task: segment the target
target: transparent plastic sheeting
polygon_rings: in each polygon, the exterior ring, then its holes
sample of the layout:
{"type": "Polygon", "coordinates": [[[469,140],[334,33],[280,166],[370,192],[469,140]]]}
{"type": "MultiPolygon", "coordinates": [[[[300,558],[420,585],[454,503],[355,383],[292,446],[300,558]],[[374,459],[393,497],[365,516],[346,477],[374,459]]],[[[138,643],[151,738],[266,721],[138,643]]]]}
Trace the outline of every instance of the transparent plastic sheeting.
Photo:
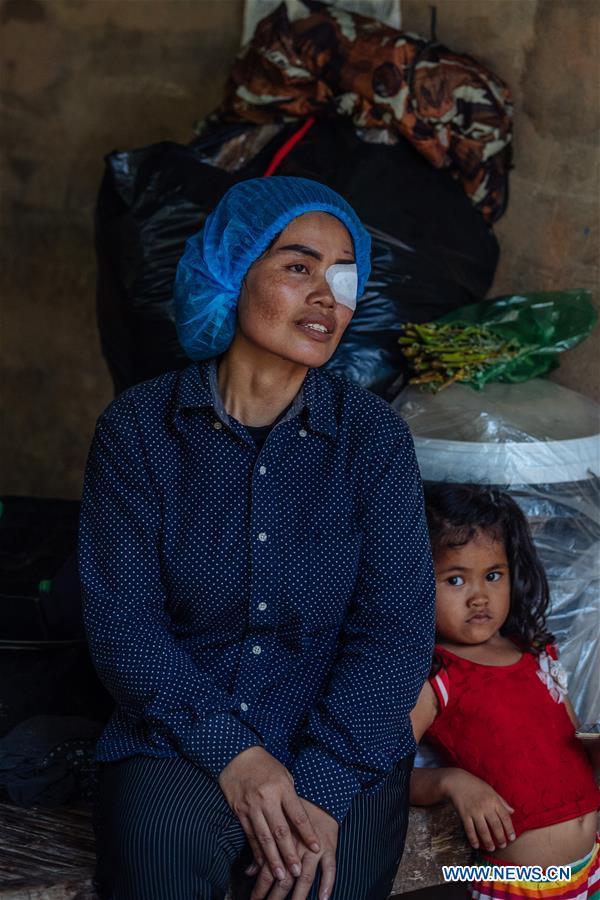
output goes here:
{"type": "Polygon", "coordinates": [[[569,676],[569,694],[581,723],[600,720],[600,406],[582,395],[543,378],[519,384],[489,384],[480,392],[458,383],[437,394],[408,386],[392,403],[411,427],[423,480],[489,484],[506,489],[525,512],[549,580],[551,597],[548,625],[556,637],[561,660],[569,676]]]}

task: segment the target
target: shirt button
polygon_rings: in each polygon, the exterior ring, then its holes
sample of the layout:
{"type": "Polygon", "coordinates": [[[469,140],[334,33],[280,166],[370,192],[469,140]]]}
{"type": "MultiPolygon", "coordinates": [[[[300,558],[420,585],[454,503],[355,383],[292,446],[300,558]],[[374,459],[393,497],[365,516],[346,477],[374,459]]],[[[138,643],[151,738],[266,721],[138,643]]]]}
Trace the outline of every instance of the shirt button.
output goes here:
{"type": "Polygon", "coordinates": [[[240,709],[244,712],[246,712],[248,710],[248,706],[245,702],[241,702],[240,705],[240,709]]]}
{"type": "Polygon", "coordinates": [[[258,535],[258,540],[262,542],[266,541],[267,539],[267,534],[264,532],[260,532],[258,535]]]}
{"type": "Polygon", "coordinates": [[[215,421],[213,424],[213,428],[216,430],[220,430],[222,427],[222,423],[219,421],[215,421]]]}
{"type": "Polygon", "coordinates": [[[300,437],[306,437],[307,435],[307,431],[304,429],[300,429],[298,433],[300,437]]]}
{"type": "Polygon", "coordinates": [[[263,465],[261,465],[259,469],[259,473],[262,475],[265,475],[267,470],[265,466],[263,465]]]}
{"type": "Polygon", "coordinates": [[[264,611],[267,607],[267,603],[265,602],[259,602],[258,604],[258,608],[260,611],[264,611]]]}
{"type": "Polygon", "coordinates": [[[261,651],[261,649],[260,645],[254,645],[252,648],[252,652],[256,655],[260,655],[261,651]]]}

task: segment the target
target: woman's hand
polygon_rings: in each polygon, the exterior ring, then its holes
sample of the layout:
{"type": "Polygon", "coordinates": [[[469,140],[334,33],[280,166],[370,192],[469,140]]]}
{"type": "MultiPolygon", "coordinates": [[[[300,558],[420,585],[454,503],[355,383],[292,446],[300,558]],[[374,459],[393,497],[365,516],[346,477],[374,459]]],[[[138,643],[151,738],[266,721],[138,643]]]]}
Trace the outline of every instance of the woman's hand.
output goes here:
{"type": "Polygon", "coordinates": [[[476,850],[481,844],[489,851],[506,847],[508,842],[516,838],[510,814],[515,811],[489,784],[461,769],[449,769],[445,787],[445,794],[452,802],[460,816],[469,842],[476,850]]]}
{"type": "MultiPolygon", "coordinates": [[[[250,900],[262,900],[268,896],[268,900],[283,900],[293,887],[292,900],[305,900],[311,890],[319,864],[321,868],[321,877],[319,889],[319,900],[326,900],[331,896],[336,872],[336,853],[339,826],[335,820],[319,807],[303,798],[302,802],[307,809],[311,820],[320,839],[321,850],[317,852],[310,850],[301,840],[297,841],[297,850],[301,863],[301,874],[295,879],[288,874],[282,881],[276,881],[267,863],[264,863],[260,869],[250,900]]],[[[245,871],[250,875],[258,871],[258,866],[254,864],[245,871]]]]}
{"type": "Polygon", "coordinates": [[[247,837],[256,862],[260,864],[266,863],[277,880],[284,880],[288,872],[296,877],[301,874],[302,868],[295,838],[299,838],[305,847],[319,854],[321,846],[305,807],[307,801],[302,801],[295,792],[292,776],[281,763],[261,747],[251,747],[236,756],[221,772],[218,781],[230,807],[237,816],[247,837]]]}

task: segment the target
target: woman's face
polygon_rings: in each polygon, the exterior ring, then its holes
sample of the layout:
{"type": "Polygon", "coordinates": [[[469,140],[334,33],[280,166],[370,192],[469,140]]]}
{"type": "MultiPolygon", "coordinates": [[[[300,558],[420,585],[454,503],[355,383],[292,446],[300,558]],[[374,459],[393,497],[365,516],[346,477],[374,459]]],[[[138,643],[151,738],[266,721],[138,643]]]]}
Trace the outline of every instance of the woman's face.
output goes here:
{"type": "Polygon", "coordinates": [[[238,330],[245,339],[256,346],[295,363],[312,368],[321,366],[332,356],[353,314],[349,307],[337,302],[325,277],[328,268],[335,264],[354,263],[353,241],[345,226],[334,216],[321,212],[310,212],[295,219],[286,227],[266,253],[256,261],[247,273],[238,304],[238,330]]]}

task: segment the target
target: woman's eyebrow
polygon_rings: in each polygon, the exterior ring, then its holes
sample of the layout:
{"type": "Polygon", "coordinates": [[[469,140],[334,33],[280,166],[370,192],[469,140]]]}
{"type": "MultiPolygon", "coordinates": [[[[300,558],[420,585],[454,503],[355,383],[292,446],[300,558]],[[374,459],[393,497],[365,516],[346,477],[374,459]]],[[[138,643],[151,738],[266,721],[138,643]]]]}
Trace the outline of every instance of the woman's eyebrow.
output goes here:
{"type": "MultiPolygon", "coordinates": [[[[308,246],[300,244],[291,244],[275,248],[274,252],[294,251],[301,254],[310,256],[320,261],[323,258],[320,252],[308,246]]],[[[353,264],[355,259],[341,259],[336,260],[336,264],[353,264]]],[[[344,251],[351,255],[350,251],[344,251]]]]}

